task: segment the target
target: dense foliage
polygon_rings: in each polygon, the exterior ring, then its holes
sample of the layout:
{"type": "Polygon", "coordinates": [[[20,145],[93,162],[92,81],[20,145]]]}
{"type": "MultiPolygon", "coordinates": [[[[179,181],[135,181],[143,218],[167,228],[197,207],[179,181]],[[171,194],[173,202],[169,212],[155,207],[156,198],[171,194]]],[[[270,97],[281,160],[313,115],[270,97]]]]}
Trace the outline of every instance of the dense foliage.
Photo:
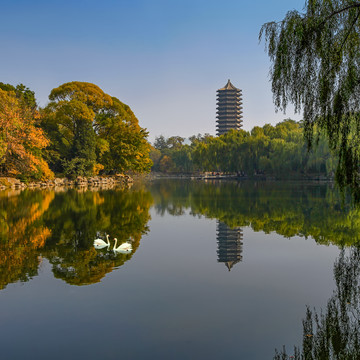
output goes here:
{"type": "Polygon", "coordinates": [[[93,84],[82,82],[73,82],[64,84],[57,88],[53,89],[49,96],[50,102],[44,110],[42,125],[51,140],[48,159],[50,164],[56,171],[64,173],[68,176],[83,175],[92,175],[101,169],[107,172],[121,172],[131,170],[141,172],[150,170],[151,162],[149,158],[150,145],[147,141],[147,132],[139,126],[137,119],[129,107],[116,98],[104,93],[100,88],[93,84]]]}
{"type": "Polygon", "coordinates": [[[4,90],[0,89],[0,172],[14,176],[31,177],[39,179],[42,178],[49,178],[53,175],[42,156],[44,148],[50,143],[45,136],[43,131],[39,126],[39,114],[37,110],[30,107],[22,95],[20,96],[12,89],[4,90]]]}
{"type": "Polygon", "coordinates": [[[288,12],[282,22],[270,22],[263,25],[260,34],[260,39],[264,36],[272,65],[271,70],[272,88],[275,104],[278,109],[286,110],[288,103],[293,103],[297,111],[303,110],[303,116],[306,136],[310,145],[313,140],[313,132],[315,125],[327,135],[331,148],[336,151],[339,159],[336,175],[338,181],[341,186],[349,185],[353,190],[356,199],[360,199],[360,178],[359,174],[360,156],[360,104],[359,100],[360,92],[360,64],[359,60],[360,42],[360,2],[352,0],[307,0],[305,5],[304,14],[294,10],[288,12]]]}
{"type": "Polygon", "coordinates": [[[274,126],[268,124],[262,127],[254,127],[251,132],[234,130],[218,137],[214,137],[209,135],[201,136],[200,135],[189,138],[191,144],[184,144],[184,138],[178,137],[171,137],[166,139],[162,136],[156,138],[150,155],[154,163],[153,170],[165,172],[191,172],[196,171],[227,172],[250,175],[263,174],[284,178],[284,177],[304,175],[315,175],[331,176],[336,168],[335,159],[331,154],[324,136],[319,136],[318,143],[312,151],[308,151],[305,143],[302,124],[291,120],[286,120],[274,126]]]}
{"type": "Polygon", "coordinates": [[[240,175],[256,175],[263,174],[281,178],[289,176],[310,175],[332,176],[335,170],[334,158],[330,153],[325,137],[320,134],[318,138],[318,144],[312,151],[308,151],[304,143],[304,131],[302,123],[286,120],[274,126],[268,124],[262,127],[254,127],[252,131],[231,131],[219,137],[210,136],[209,134],[193,136],[186,140],[176,135],[166,139],[162,136],[156,137],[153,148],[147,141],[148,132],[140,127],[137,119],[129,107],[116,98],[105,93],[96,85],[84,82],[70,82],[53,89],[49,96],[50,101],[44,109],[39,109],[36,103],[34,92],[21,84],[15,87],[11,85],[0,83],[0,117],[1,125],[0,148],[0,174],[25,178],[42,179],[51,178],[54,173],[70,177],[95,175],[100,172],[105,174],[128,171],[143,172],[149,171],[153,162],[153,170],[164,172],[189,173],[201,171],[236,173],[240,175]]]}
{"type": "Polygon", "coordinates": [[[48,179],[53,177],[53,172],[71,177],[82,175],[88,176],[97,174],[101,170],[106,173],[113,173],[131,170],[138,172],[150,171],[151,161],[149,157],[150,145],[147,140],[148,132],[140,127],[137,119],[129,107],[116,98],[105,94],[97,85],[81,82],[70,82],[62,85],[52,90],[49,96],[50,102],[44,109],[39,109],[36,103],[34,92],[21,84],[15,87],[9,84],[0,83],[0,175],[17,176],[23,179],[48,179]]]}

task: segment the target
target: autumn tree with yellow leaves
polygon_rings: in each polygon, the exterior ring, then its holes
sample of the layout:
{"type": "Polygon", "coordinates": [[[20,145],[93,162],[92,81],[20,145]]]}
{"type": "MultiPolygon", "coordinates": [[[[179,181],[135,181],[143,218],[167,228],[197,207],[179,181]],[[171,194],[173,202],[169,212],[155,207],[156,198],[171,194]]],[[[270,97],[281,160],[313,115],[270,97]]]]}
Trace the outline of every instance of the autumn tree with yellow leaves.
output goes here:
{"type": "Polygon", "coordinates": [[[34,106],[30,106],[30,102],[23,97],[21,91],[17,92],[13,91],[14,88],[10,85],[1,83],[0,85],[9,85],[7,86],[0,86],[0,174],[3,175],[29,177],[39,179],[51,178],[53,174],[48,165],[42,156],[45,147],[49,145],[49,141],[45,136],[43,131],[39,126],[39,113],[34,106]]]}
{"type": "Polygon", "coordinates": [[[85,82],[70,82],[53,89],[48,97],[50,101],[47,106],[39,111],[36,102],[34,92],[21,84],[14,86],[0,82],[0,175],[13,176],[22,178],[45,179],[53,177],[53,172],[70,177],[97,175],[102,169],[104,173],[112,173],[128,171],[143,172],[150,171],[152,163],[149,156],[150,145],[147,139],[148,133],[145,129],[140,127],[138,120],[128,105],[124,104],[120,100],[105,93],[96,85],[85,82]]]}

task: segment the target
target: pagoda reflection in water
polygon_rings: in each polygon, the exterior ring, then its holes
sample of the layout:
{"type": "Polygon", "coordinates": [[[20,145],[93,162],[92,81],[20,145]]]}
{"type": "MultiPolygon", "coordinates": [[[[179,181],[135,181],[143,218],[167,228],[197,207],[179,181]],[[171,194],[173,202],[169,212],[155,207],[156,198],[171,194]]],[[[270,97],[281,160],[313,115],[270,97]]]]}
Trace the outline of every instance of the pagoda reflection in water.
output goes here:
{"type": "Polygon", "coordinates": [[[224,262],[229,271],[234,265],[242,260],[242,255],[243,235],[242,228],[239,227],[231,228],[227,225],[221,221],[217,220],[217,238],[218,250],[217,248],[218,262],[224,262]]]}

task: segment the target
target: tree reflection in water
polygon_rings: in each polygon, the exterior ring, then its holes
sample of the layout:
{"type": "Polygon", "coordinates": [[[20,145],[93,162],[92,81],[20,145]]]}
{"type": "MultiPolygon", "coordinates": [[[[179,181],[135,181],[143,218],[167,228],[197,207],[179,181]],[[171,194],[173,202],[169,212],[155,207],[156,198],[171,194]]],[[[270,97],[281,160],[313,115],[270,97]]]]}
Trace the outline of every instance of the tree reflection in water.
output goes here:
{"type": "Polygon", "coordinates": [[[88,284],[100,281],[107,272],[122,265],[133,256],[139,246],[142,235],[148,231],[147,224],[150,218],[149,209],[152,203],[152,198],[150,192],[141,187],[133,190],[80,191],[74,189],[62,192],[46,191],[24,191],[13,196],[5,192],[0,192],[0,289],[4,288],[8,284],[19,280],[26,281],[37,274],[40,261],[44,257],[51,263],[54,275],[71,284],[78,285],[88,284]],[[100,237],[105,238],[106,233],[123,241],[132,237],[133,252],[129,254],[115,254],[111,251],[93,249],[93,239],[100,237]]]}
{"type": "Polygon", "coordinates": [[[169,214],[176,216],[184,214],[186,210],[194,216],[203,216],[221,221],[231,228],[249,226],[255,231],[262,231],[266,233],[274,232],[285,237],[290,238],[294,236],[311,237],[319,244],[335,244],[340,246],[351,245],[360,240],[360,208],[353,208],[349,202],[343,201],[337,192],[327,184],[294,182],[240,182],[230,181],[216,182],[163,180],[153,182],[150,189],[153,196],[156,210],[159,215],[169,214]]]}
{"type": "Polygon", "coordinates": [[[284,346],[281,352],[276,349],[274,359],[279,360],[292,358],[296,360],[303,359],[307,360],[334,359],[360,359],[360,291],[359,287],[360,265],[360,247],[354,247],[349,250],[342,250],[337,260],[334,265],[334,276],[336,284],[336,288],[333,295],[329,300],[325,312],[319,312],[307,308],[306,316],[303,322],[303,338],[301,348],[295,347],[292,355],[288,355],[284,346]]]}
{"type": "MultiPolygon", "coordinates": [[[[360,209],[352,207],[350,203],[344,202],[338,194],[326,184],[302,183],[259,183],[215,182],[211,183],[193,182],[179,182],[173,181],[153,183],[152,190],[158,213],[162,215],[166,212],[172,215],[184,213],[186,209],[195,216],[204,216],[217,219],[218,223],[236,231],[244,226],[249,226],[255,231],[274,232],[288,238],[295,236],[311,237],[319,244],[334,244],[340,247],[353,246],[360,242],[360,209]]],[[[360,249],[351,247],[343,251],[334,266],[334,274],[337,288],[324,313],[319,313],[308,308],[303,324],[304,331],[302,348],[295,348],[293,355],[288,355],[285,349],[276,352],[274,360],[297,359],[313,360],[324,359],[360,359],[360,310],[359,299],[360,249]]],[[[222,241],[218,238],[218,261],[226,258],[227,245],[232,252],[234,261],[242,258],[241,242],[232,241],[228,244],[226,237],[221,235],[222,241]]],[[[218,224],[218,234],[222,232],[218,224]]]]}
{"type": "Polygon", "coordinates": [[[4,289],[7,284],[20,280],[27,281],[38,273],[38,267],[41,262],[40,249],[44,247],[46,241],[51,234],[50,228],[45,225],[42,219],[43,215],[48,209],[55,196],[54,192],[49,191],[37,192],[31,192],[1,191],[0,197],[0,289],[4,289]]]}
{"type": "MultiPolygon", "coordinates": [[[[326,244],[332,243],[341,246],[350,245],[359,240],[360,228],[360,210],[347,205],[343,206],[341,199],[328,185],[295,183],[268,183],[238,182],[208,183],[193,181],[172,181],[154,181],[148,188],[140,187],[130,190],[83,191],[71,190],[62,192],[44,191],[26,191],[16,194],[5,192],[0,192],[0,288],[4,288],[6,284],[20,280],[25,281],[37,274],[38,268],[42,258],[48,259],[51,265],[55,276],[75,285],[81,285],[100,281],[103,276],[114,268],[122,265],[133,256],[137,249],[142,235],[148,231],[149,210],[154,202],[157,213],[162,215],[166,212],[175,216],[179,216],[187,212],[194,216],[204,216],[215,219],[237,232],[241,227],[249,226],[255,231],[274,232],[289,238],[293,236],[312,237],[317,243],[326,244]],[[132,237],[134,251],[129,254],[115,254],[111,251],[94,249],[93,244],[94,239],[99,238],[105,239],[106,234],[110,234],[112,250],[114,237],[118,238],[119,244],[132,237]]],[[[232,243],[219,241],[217,258],[230,266],[242,258],[242,241],[247,241],[240,238],[232,243]],[[225,249],[228,254],[223,258],[225,249]]]]}

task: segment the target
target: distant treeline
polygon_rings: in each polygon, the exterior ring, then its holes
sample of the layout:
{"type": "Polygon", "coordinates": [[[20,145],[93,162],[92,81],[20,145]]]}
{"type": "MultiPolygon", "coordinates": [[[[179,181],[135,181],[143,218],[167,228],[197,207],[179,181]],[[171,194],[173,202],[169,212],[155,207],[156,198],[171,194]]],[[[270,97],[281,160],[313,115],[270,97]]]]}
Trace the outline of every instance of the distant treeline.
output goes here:
{"type": "Polygon", "coordinates": [[[243,175],[267,175],[283,177],[306,175],[313,175],[332,176],[336,169],[336,159],[330,152],[326,138],[321,135],[317,135],[317,140],[312,149],[308,151],[301,122],[297,122],[288,119],[274,126],[267,124],[262,127],[254,127],[250,132],[242,130],[238,131],[233,130],[221,136],[215,137],[207,134],[190,137],[187,142],[183,137],[175,136],[167,138],[160,136],[156,138],[150,156],[153,162],[152,170],[168,173],[190,173],[198,171],[223,172],[237,173],[243,175]]]}
{"type": "Polygon", "coordinates": [[[31,179],[48,179],[53,177],[54,173],[69,177],[97,175],[99,172],[106,173],[124,172],[130,170],[138,172],[149,171],[152,163],[149,157],[150,145],[147,140],[148,132],[139,126],[138,120],[128,105],[124,104],[120,100],[105,93],[96,85],[84,82],[70,82],[53,89],[49,96],[50,103],[44,108],[39,108],[36,101],[34,92],[22,84],[15,86],[8,84],[0,83],[0,176],[15,176],[24,180],[31,179]]]}
{"type": "Polygon", "coordinates": [[[22,84],[16,86],[0,83],[0,176],[15,176],[24,180],[31,179],[48,179],[58,175],[72,178],[78,176],[88,176],[128,171],[145,172],[152,170],[168,173],[191,173],[202,171],[237,173],[241,175],[263,175],[279,177],[306,175],[332,176],[336,168],[336,158],[331,155],[326,139],[322,135],[317,136],[316,145],[309,152],[305,141],[302,124],[291,120],[286,120],[274,126],[268,124],[262,127],[254,127],[252,131],[231,131],[219,137],[211,136],[209,134],[193,136],[186,140],[178,135],[167,138],[161,136],[157,137],[152,148],[147,140],[148,132],[139,126],[138,120],[128,105],[105,93],[96,85],[84,82],[70,82],[53,89],[49,96],[49,102],[43,109],[37,105],[34,92],[22,84]]]}

